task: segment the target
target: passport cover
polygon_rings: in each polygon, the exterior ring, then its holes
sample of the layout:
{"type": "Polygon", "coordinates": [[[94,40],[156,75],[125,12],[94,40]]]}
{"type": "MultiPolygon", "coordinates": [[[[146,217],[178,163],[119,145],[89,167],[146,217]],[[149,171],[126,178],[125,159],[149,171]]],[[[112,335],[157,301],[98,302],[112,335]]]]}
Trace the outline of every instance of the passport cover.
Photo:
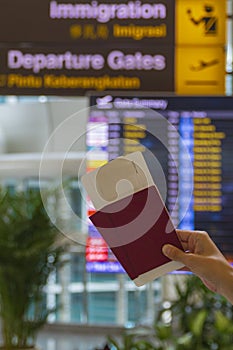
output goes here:
{"type": "Polygon", "coordinates": [[[137,286],[141,286],[169,272],[184,267],[181,263],[170,260],[162,254],[162,245],[169,243],[183,250],[168,212],[157,188],[153,180],[143,156],[141,152],[135,152],[126,156],[117,158],[111,161],[105,165],[85,175],[81,179],[84,187],[89,195],[96,210],[94,214],[89,217],[129,276],[137,286]]]}

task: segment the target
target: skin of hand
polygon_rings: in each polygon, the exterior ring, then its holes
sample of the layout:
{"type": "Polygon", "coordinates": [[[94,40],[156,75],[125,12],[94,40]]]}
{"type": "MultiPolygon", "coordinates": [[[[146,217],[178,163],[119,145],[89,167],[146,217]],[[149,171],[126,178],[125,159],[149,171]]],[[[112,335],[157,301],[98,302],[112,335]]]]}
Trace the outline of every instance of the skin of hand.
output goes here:
{"type": "Polygon", "coordinates": [[[233,269],[206,232],[200,231],[176,230],[179,239],[184,250],[183,251],[171,245],[167,245],[163,246],[163,254],[172,260],[181,262],[186,266],[186,270],[189,270],[199,277],[208,288],[212,291],[220,294],[224,296],[233,304],[233,269]]]}

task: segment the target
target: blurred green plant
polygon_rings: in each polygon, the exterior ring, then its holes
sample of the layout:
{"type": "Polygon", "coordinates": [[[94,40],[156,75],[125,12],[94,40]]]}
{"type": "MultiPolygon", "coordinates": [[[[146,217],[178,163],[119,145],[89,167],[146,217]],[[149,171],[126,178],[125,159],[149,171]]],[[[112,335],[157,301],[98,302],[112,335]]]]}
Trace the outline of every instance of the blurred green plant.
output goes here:
{"type": "Polygon", "coordinates": [[[160,334],[162,328],[170,327],[172,333],[168,336],[167,341],[170,337],[170,343],[174,350],[189,350],[193,349],[204,350],[210,349],[233,350],[233,307],[226,299],[212,292],[206,288],[200,279],[193,275],[187,276],[183,284],[177,282],[176,287],[177,299],[170,303],[169,308],[161,309],[155,324],[155,336],[162,340],[160,334]],[[170,312],[170,321],[167,325],[164,321],[164,312],[170,312]]]}
{"type": "Polygon", "coordinates": [[[107,341],[110,347],[115,349],[116,350],[154,350],[155,348],[151,339],[151,331],[146,329],[140,328],[141,329],[137,329],[129,330],[125,331],[122,336],[122,339],[119,341],[109,336],[107,341]]]}
{"type": "Polygon", "coordinates": [[[41,199],[40,192],[35,190],[20,191],[13,191],[1,188],[0,191],[0,314],[2,322],[3,348],[7,350],[16,349],[23,349],[34,346],[36,335],[38,331],[45,323],[50,312],[55,310],[47,310],[45,303],[45,296],[44,289],[47,283],[49,275],[58,268],[62,260],[62,256],[65,251],[66,247],[59,243],[60,235],[49,219],[46,213],[41,199]]]}
{"type": "Polygon", "coordinates": [[[200,279],[195,276],[191,275],[186,277],[183,283],[176,283],[175,288],[177,293],[177,297],[174,301],[162,303],[157,317],[151,329],[147,331],[147,335],[141,336],[139,327],[124,333],[119,341],[111,338],[108,339],[111,348],[119,350],[195,350],[233,350],[233,306],[224,298],[210,291],[205,287],[200,279]]]}

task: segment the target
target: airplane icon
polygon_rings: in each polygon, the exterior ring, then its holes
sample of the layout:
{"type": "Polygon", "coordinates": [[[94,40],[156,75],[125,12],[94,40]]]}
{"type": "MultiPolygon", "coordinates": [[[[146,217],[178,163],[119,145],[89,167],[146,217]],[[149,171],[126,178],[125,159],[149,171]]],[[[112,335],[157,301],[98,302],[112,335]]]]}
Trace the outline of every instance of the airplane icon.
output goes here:
{"type": "Polygon", "coordinates": [[[202,61],[201,59],[197,65],[193,65],[189,68],[193,71],[200,71],[204,69],[208,68],[219,63],[219,60],[218,59],[214,59],[208,62],[203,60],[202,61]]]}
{"type": "Polygon", "coordinates": [[[111,109],[113,107],[111,102],[113,101],[113,97],[110,95],[105,95],[107,96],[97,98],[96,100],[97,104],[97,107],[103,109],[111,109]]]}

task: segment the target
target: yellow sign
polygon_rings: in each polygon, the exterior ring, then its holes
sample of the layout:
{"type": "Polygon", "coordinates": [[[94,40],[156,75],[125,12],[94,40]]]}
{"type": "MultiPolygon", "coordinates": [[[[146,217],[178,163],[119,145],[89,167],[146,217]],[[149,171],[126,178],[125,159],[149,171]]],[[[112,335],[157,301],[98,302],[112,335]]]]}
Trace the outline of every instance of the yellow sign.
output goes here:
{"type": "Polygon", "coordinates": [[[226,39],[226,0],[210,0],[206,1],[200,0],[176,0],[176,21],[177,25],[176,36],[176,45],[181,45],[185,44],[192,45],[225,45],[226,39]]]}
{"type": "Polygon", "coordinates": [[[220,46],[213,46],[209,47],[201,46],[186,46],[176,48],[176,87],[175,91],[179,94],[196,94],[198,95],[225,94],[225,55],[224,48],[220,46]]]}

